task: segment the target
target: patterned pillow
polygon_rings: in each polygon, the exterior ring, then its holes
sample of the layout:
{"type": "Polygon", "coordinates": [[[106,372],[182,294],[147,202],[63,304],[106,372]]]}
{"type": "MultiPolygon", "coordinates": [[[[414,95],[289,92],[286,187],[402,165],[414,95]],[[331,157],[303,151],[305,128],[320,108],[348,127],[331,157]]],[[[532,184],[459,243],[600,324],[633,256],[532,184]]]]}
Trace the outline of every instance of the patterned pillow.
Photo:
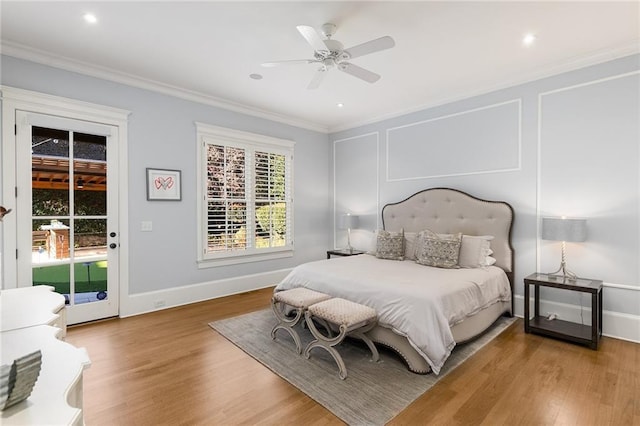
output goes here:
{"type": "Polygon", "coordinates": [[[398,232],[389,232],[385,230],[378,230],[376,240],[376,257],[381,259],[396,260],[404,260],[404,231],[398,232]]]}
{"type": "Polygon", "coordinates": [[[462,237],[461,233],[450,235],[439,235],[429,230],[424,230],[419,233],[416,246],[416,262],[423,265],[444,268],[458,268],[458,261],[462,237]]]}

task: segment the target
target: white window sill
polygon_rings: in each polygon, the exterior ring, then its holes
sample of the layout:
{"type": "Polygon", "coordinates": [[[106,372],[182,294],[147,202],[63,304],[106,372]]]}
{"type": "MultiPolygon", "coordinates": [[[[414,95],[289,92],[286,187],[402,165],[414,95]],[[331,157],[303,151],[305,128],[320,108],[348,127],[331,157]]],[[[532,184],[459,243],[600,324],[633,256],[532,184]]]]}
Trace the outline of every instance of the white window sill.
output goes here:
{"type": "Polygon", "coordinates": [[[293,257],[293,249],[285,249],[287,250],[268,252],[270,253],[247,254],[223,257],[212,259],[198,259],[197,263],[199,269],[211,268],[230,265],[234,265],[260,261],[273,260],[283,258],[293,257]]]}

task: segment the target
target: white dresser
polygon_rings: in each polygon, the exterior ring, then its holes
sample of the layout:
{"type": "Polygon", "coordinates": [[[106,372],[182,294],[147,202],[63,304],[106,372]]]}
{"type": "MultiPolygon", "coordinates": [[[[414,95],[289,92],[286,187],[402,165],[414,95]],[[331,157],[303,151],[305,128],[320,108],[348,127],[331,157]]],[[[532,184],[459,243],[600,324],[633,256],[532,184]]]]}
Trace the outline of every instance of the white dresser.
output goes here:
{"type": "Polygon", "coordinates": [[[66,331],[65,300],[63,296],[53,292],[53,288],[47,285],[0,291],[0,355],[2,364],[10,364],[17,358],[38,350],[42,351],[42,364],[39,377],[29,398],[1,412],[1,425],[83,425],[82,400],[83,387],[82,382],[83,371],[90,366],[90,360],[85,348],[77,348],[63,341],[66,331]]]}

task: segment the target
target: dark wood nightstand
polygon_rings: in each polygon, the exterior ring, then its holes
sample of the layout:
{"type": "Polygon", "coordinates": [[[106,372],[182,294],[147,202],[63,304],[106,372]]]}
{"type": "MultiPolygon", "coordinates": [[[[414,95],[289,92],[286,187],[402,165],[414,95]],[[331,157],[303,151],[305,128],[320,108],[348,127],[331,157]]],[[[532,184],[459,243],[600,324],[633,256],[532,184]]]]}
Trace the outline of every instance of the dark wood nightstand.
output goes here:
{"type": "Polygon", "coordinates": [[[525,277],[524,308],[525,332],[544,335],[586,345],[595,350],[597,349],[602,333],[602,319],[603,285],[602,281],[583,278],[570,279],[541,273],[535,273],[525,277]],[[572,291],[589,293],[593,296],[591,305],[592,315],[591,326],[576,323],[558,319],[549,319],[545,316],[540,314],[540,286],[557,288],[572,291]],[[530,317],[530,285],[534,285],[534,317],[530,317]]]}
{"type": "Polygon", "coordinates": [[[333,250],[328,250],[327,253],[327,259],[330,259],[332,255],[335,256],[350,256],[364,254],[365,252],[366,251],[343,249],[337,249],[333,250]]]}

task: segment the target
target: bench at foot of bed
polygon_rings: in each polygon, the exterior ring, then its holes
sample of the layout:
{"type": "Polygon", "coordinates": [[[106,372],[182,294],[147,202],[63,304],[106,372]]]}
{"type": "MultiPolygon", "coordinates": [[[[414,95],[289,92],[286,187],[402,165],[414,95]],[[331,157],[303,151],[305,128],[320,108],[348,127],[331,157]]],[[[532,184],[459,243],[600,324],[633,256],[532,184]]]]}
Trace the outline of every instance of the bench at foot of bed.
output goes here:
{"type": "Polygon", "coordinates": [[[372,354],[372,361],[377,362],[379,358],[378,352],[372,341],[365,333],[373,328],[377,323],[377,314],[375,310],[366,306],[340,298],[334,298],[310,305],[305,313],[306,324],[316,339],[308,344],[304,352],[304,357],[309,358],[311,350],[318,347],[324,348],[330,353],[338,365],[340,378],[344,380],[347,376],[347,370],[342,358],[334,346],[338,345],[349,335],[359,338],[365,342],[372,354]],[[313,322],[318,319],[336,325],[340,333],[334,337],[322,335],[313,322]]]}

